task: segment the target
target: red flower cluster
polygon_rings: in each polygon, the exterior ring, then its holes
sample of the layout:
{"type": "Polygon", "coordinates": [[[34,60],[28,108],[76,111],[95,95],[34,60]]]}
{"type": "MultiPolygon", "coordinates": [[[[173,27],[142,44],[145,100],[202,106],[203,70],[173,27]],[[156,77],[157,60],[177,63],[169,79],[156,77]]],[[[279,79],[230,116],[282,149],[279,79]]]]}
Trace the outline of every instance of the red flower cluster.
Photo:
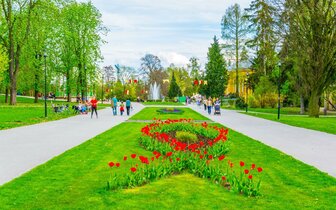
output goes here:
{"type": "Polygon", "coordinates": [[[216,126],[210,126],[205,122],[200,125],[199,124],[195,124],[191,122],[191,119],[187,119],[171,120],[169,119],[165,121],[158,120],[153,123],[142,128],[141,131],[143,135],[148,136],[162,142],[168,143],[172,148],[175,151],[185,151],[187,150],[198,153],[199,149],[205,146],[212,146],[216,143],[220,141],[226,141],[227,139],[228,129],[223,128],[219,128],[216,126]],[[189,144],[182,142],[179,141],[168,134],[164,132],[156,132],[151,130],[160,130],[158,129],[165,125],[173,124],[174,123],[184,123],[193,124],[193,126],[198,127],[196,126],[201,126],[206,129],[212,129],[218,131],[218,133],[217,137],[212,140],[210,140],[206,142],[201,141],[198,143],[189,144]]]}

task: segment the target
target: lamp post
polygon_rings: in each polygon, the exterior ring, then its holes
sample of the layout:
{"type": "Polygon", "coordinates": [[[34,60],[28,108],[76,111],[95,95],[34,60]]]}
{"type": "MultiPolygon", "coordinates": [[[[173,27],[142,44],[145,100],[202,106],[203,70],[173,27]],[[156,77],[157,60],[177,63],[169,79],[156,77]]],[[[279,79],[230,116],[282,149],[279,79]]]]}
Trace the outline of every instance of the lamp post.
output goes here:
{"type": "Polygon", "coordinates": [[[278,83],[278,120],[280,120],[280,102],[281,92],[280,94],[281,88],[281,69],[278,65],[279,74],[278,83]]]}
{"type": "Polygon", "coordinates": [[[47,55],[45,51],[44,50],[44,55],[42,56],[44,56],[45,72],[44,71],[45,75],[45,88],[44,86],[45,92],[44,90],[45,94],[45,117],[47,117],[47,70],[46,61],[47,55]]]}
{"type": "Polygon", "coordinates": [[[249,81],[249,74],[247,71],[246,76],[246,81],[245,79],[246,83],[246,114],[248,111],[248,95],[249,81]]]}
{"type": "Polygon", "coordinates": [[[103,105],[104,91],[104,87],[103,89],[104,83],[104,74],[102,74],[102,97],[101,101],[102,99],[102,103],[103,105]]]}

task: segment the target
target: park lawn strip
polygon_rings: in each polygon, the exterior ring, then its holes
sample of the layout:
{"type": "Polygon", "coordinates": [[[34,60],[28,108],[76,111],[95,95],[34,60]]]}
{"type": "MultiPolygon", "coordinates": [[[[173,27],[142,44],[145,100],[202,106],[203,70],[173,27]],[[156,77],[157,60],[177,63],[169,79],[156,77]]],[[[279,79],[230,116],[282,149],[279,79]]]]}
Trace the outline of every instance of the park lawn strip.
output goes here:
{"type": "Polygon", "coordinates": [[[167,105],[172,106],[184,106],[185,104],[177,102],[158,102],[152,101],[150,102],[142,102],[143,105],[158,105],[163,106],[167,105]]]}
{"type": "Polygon", "coordinates": [[[237,168],[241,159],[248,165],[254,163],[264,168],[261,191],[262,197],[250,198],[227,190],[204,179],[199,178],[187,173],[182,174],[154,181],[146,185],[132,189],[109,191],[105,189],[110,171],[107,164],[110,161],[120,161],[121,168],[111,168],[118,171],[122,177],[124,173],[130,173],[131,161],[123,162],[124,154],[128,156],[133,153],[140,155],[151,156],[151,152],[144,150],[139,144],[137,140],[140,134],[140,129],[147,124],[139,123],[123,123],[70,150],[10,182],[0,187],[0,205],[2,209],[165,209],[175,207],[182,209],[300,209],[306,208],[313,209],[336,209],[336,179],[281,152],[234,131],[230,130],[229,135],[229,141],[231,141],[231,150],[227,158],[223,160],[223,164],[227,164],[228,159],[232,160],[237,168]]]}
{"type": "MultiPolygon", "coordinates": [[[[300,108],[298,107],[282,107],[280,110],[280,114],[289,115],[298,115],[302,116],[304,115],[300,115],[300,108]]],[[[278,113],[278,109],[276,108],[254,108],[248,107],[248,111],[251,112],[257,112],[263,114],[261,113],[276,114],[278,113]]],[[[230,110],[236,110],[240,111],[245,112],[245,109],[241,109],[226,107],[222,107],[222,108],[230,110]]],[[[328,112],[328,115],[336,115],[336,113],[334,112],[328,112]]],[[[323,115],[323,113],[321,110],[320,115],[323,115]]],[[[305,114],[307,115],[308,113],[306,112],[305,114]]]]}
{"type": "MultiPolygon", "coordinates": [[[[146,107],[140,112],[130,118],[130,120],[151,120],[155,118],[160,119],[178,119],[183,118],[197,120],[209,120],[209,119],[200,114],[189,108],[176,108],[184,111],[184,113],[182,114],[160,114],[156,111],[160,109],[165,109],[165,107],[159,107],[161,108],[155,107],[146,107]]],[[[172,108],[167,108],[170,109],[172,108]]]]}
{"type": "MultiPolygon", "coordinates": [[[[53,101],[47,100],[47,107],[48,117],[46,118],[44,117],[45,113],[44,106],[44,101],[40,99],[38,103],[34,103],[34,99],[30,98],[22,97],[17,97],[17,105],[13,106],[4,103],[0,103],[0,130],[8,129],[23,126],[62,119],[77,115],[72,109],[72,105],[79,105],[73,102],[69,103],[64,101],[53,101]],[[69,110],[61,113],[55,113],[52,108],[52,103],[55,105],[64,105],[69,104],[69,110]]],[[[102,109],[110,106],[110,104],[98,104],[98,109],[102,109]]],[[[4,100],[4,96],[0,94],[0,101],[3,102],[4,100]]]]}
{"type": "Polygon", "coordinates": [[[251,116],[252,116],[261,118],[278,122],[286,124],[293,126],[305,128],[328,133],[332,134],[336,134],[336,117],[327,117],[313,118],[306,116],[281,115],[279,121],[277,118],[277,114],[252,113],[248,113],[242,112],[251,116]]]}

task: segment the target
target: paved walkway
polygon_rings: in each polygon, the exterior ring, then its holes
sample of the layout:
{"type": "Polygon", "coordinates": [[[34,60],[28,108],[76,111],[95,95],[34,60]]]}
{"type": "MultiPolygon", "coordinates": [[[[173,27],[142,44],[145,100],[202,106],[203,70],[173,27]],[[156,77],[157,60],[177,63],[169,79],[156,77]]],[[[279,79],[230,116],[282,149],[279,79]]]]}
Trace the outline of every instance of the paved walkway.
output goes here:
{"type": "Polygon", "coordinates": [[[282,151],[305,163],[313,166],[324,172],[325,172],[332,176],[336,177],[336,135],[326,133],[302,128],[291,126],[284,124],[259,118],[243,114],[230,110],[221,110],[221,116],[209,116],[203,109],[199,109],[196,105],[190,105],[189,107],[212,120],[224,125],[234,130],[244,134],[265,144],[282,151]]]}
{"type": "MultiPolygon", "coordinates": [[[[0,185],[1,185],[15,178],[37,166],[46,162],[52,158],[82,143],[107,130],[127,120],[130,117],[124,116],[113,116],[111,108],[107,108],[102,110],[98,111],[99,119],[94,118],[92,120],[89,115],[80,115],[61,120],[21,127],[0,131],[0,185]]],[[[142,109],[144,106],[134,102],[132,105],[134,109],[131,114],[133,115],[142,109]]]]}

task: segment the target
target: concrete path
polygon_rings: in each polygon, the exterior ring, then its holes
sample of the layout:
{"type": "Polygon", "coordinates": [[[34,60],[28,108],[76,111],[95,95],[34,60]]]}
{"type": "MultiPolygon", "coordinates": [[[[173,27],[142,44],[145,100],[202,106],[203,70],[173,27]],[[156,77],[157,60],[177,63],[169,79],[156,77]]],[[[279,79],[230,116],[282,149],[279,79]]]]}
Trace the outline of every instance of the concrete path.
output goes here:
{"type": "MultiPolygon", "coordinates": [[[[92,120],[89,115],[80,115],[61,120],[10,129],[0,131],[0,185],[1,185],[15,178],[37,166],[46,162],[52,158],[82,143],[107,130],[127,120],[130,117],[124,116],[113,116],[111,108],[108,108],[98,111],[99,119],[94,118],[92,120]]],[[[132,103],[133,109],[131,116],[140,111],[144,106],[137,103],[132,103]]]]}
{"type": "Polygon", "coordinates": [[[336,135],[326,133],[302,128],[291,126],[284,124],[251,116],[243,114],[230,110],[221,110],[221,116],[208,115],[203,109],[199,109],[196,105],[190,105],[189,107],[212,120],[224,125],[234,130],[244,134],[265,144],[284,152],[305,163],[313,166],[324,172],[325,172],[332,176],[336,177],[336,135]]]}

